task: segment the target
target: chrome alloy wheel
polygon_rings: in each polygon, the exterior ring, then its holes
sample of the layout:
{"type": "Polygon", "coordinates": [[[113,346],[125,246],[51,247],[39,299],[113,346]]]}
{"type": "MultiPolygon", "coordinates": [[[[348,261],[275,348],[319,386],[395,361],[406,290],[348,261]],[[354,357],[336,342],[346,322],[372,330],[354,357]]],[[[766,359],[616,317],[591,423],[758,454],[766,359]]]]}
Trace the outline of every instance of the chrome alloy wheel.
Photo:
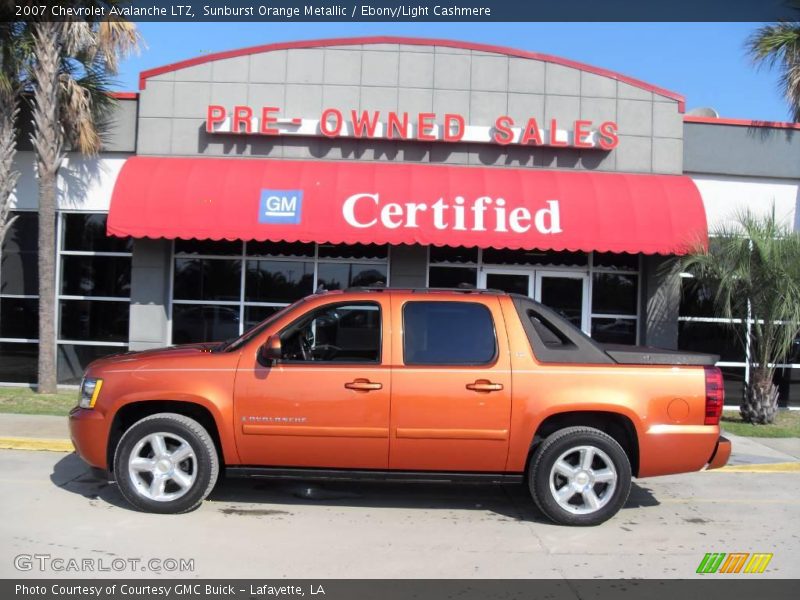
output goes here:
{"type": "Polygon", "coordinates": [[[576,446],[561,454],[554,463],[549,476],[549,485],[551,494],[561,508],[575,514],[592,514],[609,503],[617,486],[618,474],[612,461],[606,453],[594,446],[576,446]]]}
{"type": "Polygon", "coordinates": [[[137,492],[142,496],[151,500],[162,502],[172,501],[185,495],[193,486],[197,477],[198,467],[195,452],[186,440],[174,433],[159,432],[145,435],[133,448],[128,463],[129,478],[137,492]]]}

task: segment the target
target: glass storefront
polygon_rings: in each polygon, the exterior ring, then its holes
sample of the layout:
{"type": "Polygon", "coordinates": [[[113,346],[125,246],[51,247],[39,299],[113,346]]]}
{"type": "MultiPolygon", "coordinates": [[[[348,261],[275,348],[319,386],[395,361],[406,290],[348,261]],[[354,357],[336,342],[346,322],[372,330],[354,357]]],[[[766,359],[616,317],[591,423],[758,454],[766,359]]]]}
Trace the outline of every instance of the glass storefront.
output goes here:
{"type": "Polygon", "coordinates": [[[225,340],[237,336],[282,307],[319,289],[334,290],[389,282],[389,247],[381,245],[344,245],[301,243],[184,241],[179,239],[174,243],[173,285],[171,311],[171,344],[225,340]]]}
{"type": "MultiPolygon", "coordinates": [[[[303,243],[176,240],[173,245],[170,344],[221,340],[234,337],[286,305],[320,288],[332,290],[390,282],[388,245],[342,245],[303,243]]],[[[552,307],[600,342],[634,344],[639,340],[640,280],[639,255],[572,252],[503,250],[432,246],[428,250],[427,274],[429,287],[483,286],[526,294],[552,307]]],[[[56,303],[58,380],[60,384],[77,384],[86,366],[97,358],[128,350],[132,240],[106,236],[106,214],[62,212],[58,213],[58,282],[56,303]]],[[[17,212],[0,252],[0,383],[32,384],[36,379],[38,349],[37,212],[17,212]]],[[[738,403],[748,374],[745,360],[747,349],[742,337],[736,335],[731,325],[745,326],[744,315],[730,321],[714,317],[713,291],[693,284],[691,277],[683,277],[679,324],[680,349],[720,354],[729,405],[738,403]]],[[[797,405],[800,397],[800,342],[796,354],[775,374],[783,405],[797,405]]]]}
{"type": "MultiPolygon", "coordinates": [[[[86,366],[97,358],[127,350],[130,292],[131,240],[106,237],[106,214],[61,212],[57,216],[58,280],[56,308],[57,346],[57,376],[59,384],[78,384],[86,366]]],[[[4,240],[0,263],[0,382],[33,384],[37,378],[38,342],[38,256],[37,237],[38,215],[34,212],[18,212],[4,240]]]]}
{"type": "MultiPolygon", "coordinates": [[[[732,319],[724,319],[715,316],[714,303],[715,290],[707,285],[699,285],[688,273],[681,276],[681,296],[678,345],[680,349],[716,354],[720,356],[720,360],[717,364],[723,370],[727,405],[737,405],[742,399],[745,384],[749,376],[746,360],[749,340],[745,334],[747,323],[746,315],[742,314],[732,319]]],[[[800,394],[797,389],[800,382],[800,340],[795,351],[786,364],[780,365],[776,372],[775,381],[779,388],[781,406],[800,406],[800,394]]]]}
{"type": "Polygon", "coordinates": [[[57,371],[59,384],[78,384],[88,363],[98,358],[127,350],[129,334],[130,292],[132,239],[106,236],[106,214],[61,212],[59,216],[58,231],[58,268],[59,279],[57,309],[57,371]]]}
{"type": "Polygon", "coordinates": [[[429,251],[428,282],[429,287],[444,287],[473,286],[490,288],[527,295],[551,307],[594,338],[607,343],[636,344],[638,339],[639,289],[639,255],[623,254],[465,248],[431,247],[429,251]]]}
{"type": "Polygon", "coordinates": [[[28,384],[35,383],[37,376],[38,344],[38,247],[37,242],[38,214],[34,212],[17,212],[10,215],[14,220],[7,232],[0,251],[0,382],[28,384]]]}

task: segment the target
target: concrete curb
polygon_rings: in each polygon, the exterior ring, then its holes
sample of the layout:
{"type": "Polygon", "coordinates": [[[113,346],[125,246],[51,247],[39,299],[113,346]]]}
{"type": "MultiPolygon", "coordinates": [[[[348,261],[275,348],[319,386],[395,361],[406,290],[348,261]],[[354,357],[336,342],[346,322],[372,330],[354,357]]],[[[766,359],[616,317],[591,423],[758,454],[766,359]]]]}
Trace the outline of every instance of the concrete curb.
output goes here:
{"type": "Polygon", "coordinates": [[[27,450],[61,452],[72,452],[74,448],[70,440],[62,439],[29,438],[17,437],[0,437],[0,449],[27,450]]]}

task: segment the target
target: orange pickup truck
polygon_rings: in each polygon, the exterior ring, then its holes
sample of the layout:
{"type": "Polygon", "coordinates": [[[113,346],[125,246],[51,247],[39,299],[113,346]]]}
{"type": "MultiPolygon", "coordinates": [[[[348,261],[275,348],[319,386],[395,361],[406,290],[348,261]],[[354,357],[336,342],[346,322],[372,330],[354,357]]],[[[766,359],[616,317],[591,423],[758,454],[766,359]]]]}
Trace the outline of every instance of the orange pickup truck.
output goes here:
{"type": "Polygon", "coordinates": [[[522,296],[484,290],[374,289],[319,293],[288,306],[234,340],[123,354],[98,360],[89,366],[82,382],[79,403],[69,414],[71,434],[77,453],[92,466],[112,472],[122,494],[134,507],[151,512],[174,513],[195,509],[211,491],[222,469],[228,476],[508,483],[526,482],[537,505],[554,522],[571,525],[597,525],[614,515],[627,501],[632,476],[645,477],[720,467],[728,461],[731,442],[720,436],[719,421],[723,403],[723,382],[713,356],[644,348],[600,346],[547,307],[522,296]]]}

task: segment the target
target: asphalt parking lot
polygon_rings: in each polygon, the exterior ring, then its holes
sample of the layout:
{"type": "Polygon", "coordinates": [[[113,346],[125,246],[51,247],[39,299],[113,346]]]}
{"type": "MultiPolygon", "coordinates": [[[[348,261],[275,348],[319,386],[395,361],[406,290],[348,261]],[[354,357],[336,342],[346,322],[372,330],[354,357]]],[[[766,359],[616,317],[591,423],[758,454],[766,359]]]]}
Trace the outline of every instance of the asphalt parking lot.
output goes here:
{"type": "MultiPolygon", "coordinates": [[[[73,453],[0,450],[0,538],[0,577],[85,577],[88,573],[15,569],[16,555],[48,554],[53,558],[92,559],[96,568],[110,568],[113,559],[194,559],[194,571],[181,573],[183,577],[398,578],[589,578],[602,577],[691,578],[706,552],[771,552],[775,555],[762,577],[800,577],[796,553],[800,544],[800,473],[706,472],[636,481],[627,507],[612,520],[596,528],[564,528],[545,522],[522,487],[497,487],[344,483],[318,485],[299,482],[228,480],[194,513],[177,516],[146,515],[129,510],[113,484],[97,481],[73,453]]],[[[159,576],[158,572],[106,571],[89,576],[159,576]]]]}

